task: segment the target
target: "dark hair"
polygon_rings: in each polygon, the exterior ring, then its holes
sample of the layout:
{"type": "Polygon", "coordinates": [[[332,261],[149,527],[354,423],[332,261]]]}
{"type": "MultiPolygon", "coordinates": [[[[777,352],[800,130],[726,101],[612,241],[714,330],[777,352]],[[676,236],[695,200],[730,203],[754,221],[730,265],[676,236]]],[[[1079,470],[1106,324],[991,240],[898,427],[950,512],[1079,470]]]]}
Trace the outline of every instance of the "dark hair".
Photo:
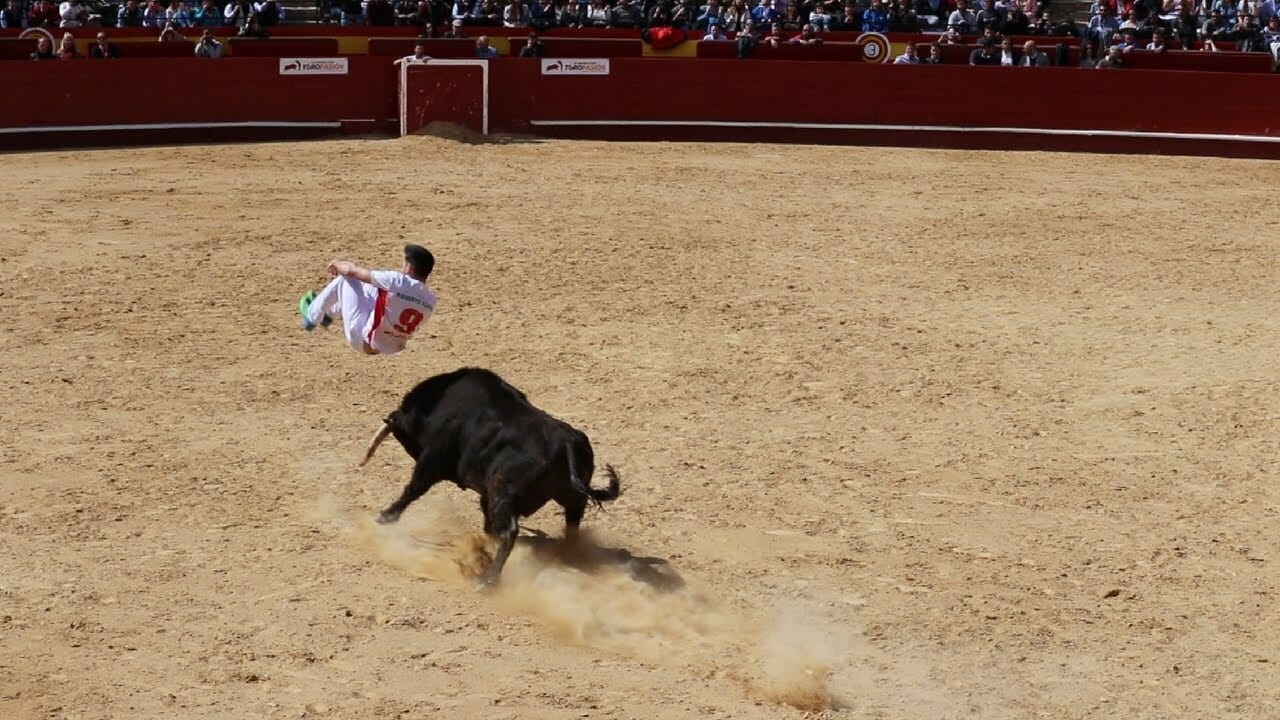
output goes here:
{"type": "Polygon", "coordinates": [[[420,279],[426,279],[432,271],[434,266],[434,258],[430,251],[423,247],[415,244],[407,244],[404,249],[406,261],[413,273],[420,279]]]}

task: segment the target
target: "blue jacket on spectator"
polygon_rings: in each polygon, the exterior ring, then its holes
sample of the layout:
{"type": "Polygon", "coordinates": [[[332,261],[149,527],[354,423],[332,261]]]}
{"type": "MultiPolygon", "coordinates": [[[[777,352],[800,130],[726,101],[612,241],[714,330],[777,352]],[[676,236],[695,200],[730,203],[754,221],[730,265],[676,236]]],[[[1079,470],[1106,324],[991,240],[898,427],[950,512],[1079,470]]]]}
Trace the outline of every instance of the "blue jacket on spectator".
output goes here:
{"type": "Polygon", "coordinates": [[[23,12],[20,2],[16,11],[12,7],[7,6],[0,10],[0,28],[11,29],[23,29],[28,26],[26,13],[23,12]]]}
{"type": "Polygon", "coordinates": [[[696,18],[697,27],[701,29],[706,29],[713,25],[721,25],[720,15],[721,9],[718,7],[714,7],[707,5],[703,12],[696,18]]]}
{"type": "Polygon", "coordinates": [[[757,26],[770,26],[776,21],[778,14],[772,3],[772,0],[763,0],[762,3],[751,9],[751,16],[757,26]]]}
{"type": "Polygon", "coordinates": [[[862,24],[861,28],[863,32],[888,32],[889,26],[887,15],[884,11],[873,6],[865,11],[862,16],[862,24]]]}

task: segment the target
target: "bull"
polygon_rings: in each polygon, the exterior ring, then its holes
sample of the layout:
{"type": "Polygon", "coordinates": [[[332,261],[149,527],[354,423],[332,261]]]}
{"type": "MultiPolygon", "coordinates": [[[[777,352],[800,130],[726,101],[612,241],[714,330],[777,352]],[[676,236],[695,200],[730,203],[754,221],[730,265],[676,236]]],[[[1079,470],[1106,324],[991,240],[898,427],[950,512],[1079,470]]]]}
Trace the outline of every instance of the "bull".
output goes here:
{"type": "Polygon", "coordinates": [[[600,506],[620,496],[620,477],[613,467],[606,464],[607,489],[590,487],[595,467],[593,450],[586,434],[534,406],[523,393],[492,372],[482,368],[465,368],[431,377],[411,389],[372,439],[360,466],[366,464],[389,433],[416,462],[410,480],[397,500],[380,513],[378,523],[396,523],[406,508],[439,481],[446,480],[479,493],[485,533],[498,541],[497,552],[478,583],[483,589],[498,580],[517,537],[518,518],[528,517],[554,499],[564,510],[566,540],[574,540],[588,505],[600,506]]]}

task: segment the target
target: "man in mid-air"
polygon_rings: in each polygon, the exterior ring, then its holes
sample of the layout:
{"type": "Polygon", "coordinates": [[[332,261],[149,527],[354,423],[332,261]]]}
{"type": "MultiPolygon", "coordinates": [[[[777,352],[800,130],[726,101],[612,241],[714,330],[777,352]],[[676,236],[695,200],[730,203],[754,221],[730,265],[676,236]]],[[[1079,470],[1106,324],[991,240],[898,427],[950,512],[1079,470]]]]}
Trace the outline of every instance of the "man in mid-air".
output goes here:
{"type": "Polygon", "coordinates": [[[354,348],[370,355],[390,355],[403,350],[409,338],[435,312],[436,296],[425,282],[434,267],[434,258],[428,250],[418,245],[410,244],[404,247],[404,264],[401,270],[370,270],[345,260],[334,260],[328,264],[327,271],[333,278],[319,294],[309,290],[299,301],[302,329],[309,331],[331,325],[333,317],[341,317],[346,341],[354,348]]]}

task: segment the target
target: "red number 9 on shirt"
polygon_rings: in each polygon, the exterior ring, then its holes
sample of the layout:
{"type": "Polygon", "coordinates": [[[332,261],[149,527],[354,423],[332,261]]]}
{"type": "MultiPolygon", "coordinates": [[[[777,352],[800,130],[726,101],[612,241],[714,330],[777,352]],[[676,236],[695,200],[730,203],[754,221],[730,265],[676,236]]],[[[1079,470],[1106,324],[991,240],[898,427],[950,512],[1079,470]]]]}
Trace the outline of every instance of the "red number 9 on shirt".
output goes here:
{"type": "Polygon", "coordinates": [[[401,312],[397,321],[393,326],[395,330],[407,334],[412,334],[424,318],[423,313],[413,308],[406,308],[401,312]]]}

